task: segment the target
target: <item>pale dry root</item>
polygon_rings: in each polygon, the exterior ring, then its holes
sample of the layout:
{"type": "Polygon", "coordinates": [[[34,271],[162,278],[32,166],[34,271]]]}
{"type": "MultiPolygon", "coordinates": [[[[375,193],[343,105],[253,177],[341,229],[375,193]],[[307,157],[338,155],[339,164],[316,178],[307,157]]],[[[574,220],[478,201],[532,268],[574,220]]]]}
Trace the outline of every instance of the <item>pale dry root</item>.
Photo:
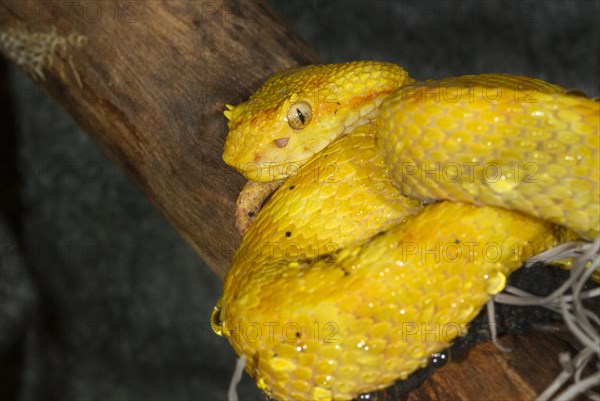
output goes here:
{"type": "Polygon", "coordinates": [[[58,60],[62,63],[55,69],[65,79],[68,70],[74,80],[81,89],[82,83],[73,61],[72,55],[68,54],[71,47],[79,47],[86,43],[87,37],[73,33],[66,36],[62,36],[56,33],[56,28],[52,27],[45,32],[31,32],[23,23],[13,27],[0,26],[0,52],[34,78],[44,81],[45,77],[44,70],[54,65],[58,60]]]}
{"type": "MultiPolygon", "coordinates": [[[[536,296],[511,286],[507,286],[504,292],[495,296],[488,306],[492,339],[497,345],[493,315],[493,302],[523,306],[540,306],[559,313],[570,331],[582,346],[581,352],[574,356],[568,353],[560,353],[558,357],[563,370],[537,399],[537,401],[558,400],[570,400],[582,393],[593,400],[600,401],[600,394],[591,390],[600,383],[600,318],[596,312],[585,308],[582,301],[589,298],[600,296],[600,287],[583,291],[584,284],[592,277],[597,280],[600,263],[600,235],[593,242],[575,241],[566,243],[537,255],[528,262],[529,265],[539,262],[549,263],[560,260],[573,258],[572,267],[569,278],[557,289],[547,296],[536,296]],[[589,365],[594,372],[583,378],[584,371],[589,365]]],[[[507,350],[500,346],[501,350],[507,350]]]]}
{"type": "Polygon", "coordinates": [[[230,384],[228,391],[228,401],[239,401],[239,397],[237,393],[237,387],[241,380],[244,370],[246,363],[246,357],[247,356],[243,355],[238,358],[234,372],[230,384]]]}

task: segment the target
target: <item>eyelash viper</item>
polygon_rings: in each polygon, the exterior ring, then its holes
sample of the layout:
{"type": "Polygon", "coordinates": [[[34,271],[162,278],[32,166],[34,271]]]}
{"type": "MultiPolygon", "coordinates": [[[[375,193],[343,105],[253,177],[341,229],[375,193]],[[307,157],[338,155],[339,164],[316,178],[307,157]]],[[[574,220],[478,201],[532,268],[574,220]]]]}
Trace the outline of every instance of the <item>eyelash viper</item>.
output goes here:
{"type": "Polygon", "coordinates": [[[570,94],[559,86],[531,78],[499,74],[486,74],[415,83],[399,65],[376,62],[354,62],[342,64],[310,66],[287,70],[270,78],[248,101],[224,111],[230,123],[223,159],[252,181],[269,182],[289,177],[274,193],[244,237],[225,280],[223,292],[212,316],[213,329],[228,339],[238,354],[247,356],[246,370],[267,395],[282,400],[344,400],[391,385],[428,363],[429,356],[449,346],[494,294],[503,290],[507,277],[532,255],[576,237],[588,239],[598,236],[600,208],[600,104],[590,99],[570,94]]]}

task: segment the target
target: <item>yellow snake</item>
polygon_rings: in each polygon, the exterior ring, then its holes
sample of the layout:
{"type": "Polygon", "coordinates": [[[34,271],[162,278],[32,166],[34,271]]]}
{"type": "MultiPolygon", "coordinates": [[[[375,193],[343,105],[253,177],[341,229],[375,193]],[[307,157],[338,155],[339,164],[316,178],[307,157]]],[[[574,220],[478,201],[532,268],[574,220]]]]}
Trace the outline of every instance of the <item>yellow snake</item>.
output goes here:
{"type": "Polygon", "coordinates": [[[362,393],[387,387],[427,364],[430,355],[449,346],[488,301],[505,286],[506,278],[532,255],[572,238],[591,239],[599,234],[600,196],[600,104],[590,99],[570,94],[559,86],[531,78],[498,74],[486,74],[415,83],[399,65],[376,62],[354,62],[342,64],[309,66],[288,70],[273,76],[245,103],[228,107],[229,133],[222,158],[251,180],[266,182],[290,177],[273,194],[242,241],[224,283],[223,292],[212,317],[214,331],[228,338],[238,354],[247,356],[246,370],[266,394],[280,400],[348,400],[362,393]]]}

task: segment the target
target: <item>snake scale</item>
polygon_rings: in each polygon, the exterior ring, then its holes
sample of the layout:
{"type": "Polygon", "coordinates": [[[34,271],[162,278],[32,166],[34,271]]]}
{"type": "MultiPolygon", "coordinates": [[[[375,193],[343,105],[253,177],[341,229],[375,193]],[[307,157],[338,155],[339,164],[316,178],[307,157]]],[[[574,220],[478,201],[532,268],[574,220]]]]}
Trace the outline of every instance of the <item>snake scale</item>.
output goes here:
{"type": "Polygon", "coordinates": [[[247,356],[246,370],[266,394],[280,400],[345,400],[392,384],[427,364],[431,355],[448,347],[457,336],[465,335],[468,323],[492,297],[503,289],[508,276],[530,256],[573,238],[591,239],[599,234],[600,196],[600,103],[544,81],[521,76],[489,74],[416,82],[397,64],[364,62],[309,66],[286,70],[270,78],[249,100],[225,111],[230,124],[223,159],[250,180],[264,182],[287,179],[271,196],[244,237],[225,280],[223,291],[212,317],[214,331],[227,338],[238,354],[247,356]]]}

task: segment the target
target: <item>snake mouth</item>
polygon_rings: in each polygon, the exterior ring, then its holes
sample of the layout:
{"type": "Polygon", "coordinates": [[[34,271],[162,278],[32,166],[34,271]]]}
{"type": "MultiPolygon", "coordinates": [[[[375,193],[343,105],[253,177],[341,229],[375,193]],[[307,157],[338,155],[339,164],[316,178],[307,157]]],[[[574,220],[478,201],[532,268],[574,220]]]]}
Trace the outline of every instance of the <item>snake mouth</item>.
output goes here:
{"type": "Polygon", "coordinates": [[[293,156],[293,159],[287,157],[281,160],[281,154],[274,154],[271,152],[256,152],[245,154],[241,152],[237,152],[232,148],[231,150],[227,149],[222,156],[224,162],[228,165],[234,168],[250,181],[263,182],[268,182],[282,180],[297,173],[302,166],[310,159],[314,152],[305,152],[293,156]]]}

